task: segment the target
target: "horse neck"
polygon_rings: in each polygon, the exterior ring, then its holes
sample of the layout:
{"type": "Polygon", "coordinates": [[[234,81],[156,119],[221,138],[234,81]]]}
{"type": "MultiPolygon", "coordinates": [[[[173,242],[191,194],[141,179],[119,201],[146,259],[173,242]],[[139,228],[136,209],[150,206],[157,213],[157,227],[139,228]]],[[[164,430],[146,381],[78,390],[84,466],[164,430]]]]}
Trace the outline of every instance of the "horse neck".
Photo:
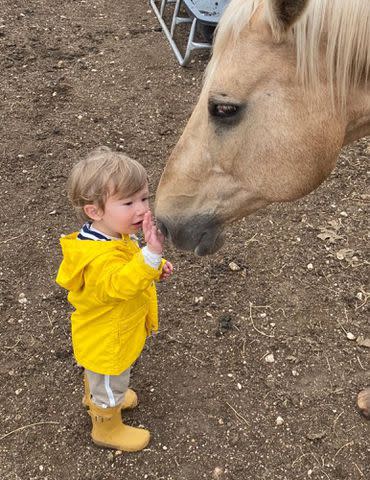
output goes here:
{"type": "Polygon", "coordinates": [[[365,136],[370,135],[370,93],[366,84],[365,87],[354,92],[348,97],[347,108],[347,125],[343,145],[346,145],[365,136]]]}

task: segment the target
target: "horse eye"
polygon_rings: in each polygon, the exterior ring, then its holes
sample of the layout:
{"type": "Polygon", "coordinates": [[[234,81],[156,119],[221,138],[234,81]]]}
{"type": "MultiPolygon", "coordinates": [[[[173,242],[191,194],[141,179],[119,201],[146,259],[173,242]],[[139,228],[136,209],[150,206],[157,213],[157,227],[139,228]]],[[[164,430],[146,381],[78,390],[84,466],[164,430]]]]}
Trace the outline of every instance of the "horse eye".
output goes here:
{"type": "Polygon", "coordinates": [[[239,109],[239,106],[234,104],[225,104],[209,102],[209,112],[211,116],[221,118],[219,119],[229,118],[234,116],[238,113],[239,109]]]}

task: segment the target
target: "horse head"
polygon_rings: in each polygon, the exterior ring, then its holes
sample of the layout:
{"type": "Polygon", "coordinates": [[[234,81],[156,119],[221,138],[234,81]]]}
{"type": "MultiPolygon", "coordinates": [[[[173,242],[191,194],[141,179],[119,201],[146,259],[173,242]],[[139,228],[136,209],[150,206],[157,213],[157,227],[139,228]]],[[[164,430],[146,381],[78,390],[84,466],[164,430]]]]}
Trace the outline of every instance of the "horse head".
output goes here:
{"type": "Polygon", "coordinates": [[[212,56],[198,102],[184,131],[169,159],[158,187],[155,210],[159,226],[178,248],[191,250],[200,255],[212,253],[222,246],[224,226],[274,202],[285,202],[300,198],[315,189],[332,171],[342,146],[370,132],[370,97],[367,84],[370,59],[370,15],[367,0],[344,2],[336,0],[232,0],[219,24],[212,56]]]}

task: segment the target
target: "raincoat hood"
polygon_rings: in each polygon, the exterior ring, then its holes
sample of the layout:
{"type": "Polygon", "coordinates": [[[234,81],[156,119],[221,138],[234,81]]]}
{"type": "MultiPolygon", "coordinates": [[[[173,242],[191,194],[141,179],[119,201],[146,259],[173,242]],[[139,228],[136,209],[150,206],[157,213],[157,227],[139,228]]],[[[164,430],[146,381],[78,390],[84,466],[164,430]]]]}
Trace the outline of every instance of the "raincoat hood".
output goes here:
{"type": "Polygon", "coordinates": [[[84,270],[93,260],[102,255],[106,255],[111,253],[117,249],[117,241],[99,241],[77,240],[78,232],[61,237],[60,242],[63,254],[63,260],[59,269],[56,281],[62,287],[72,292],[80,290],[84,285],[84,270]]]}

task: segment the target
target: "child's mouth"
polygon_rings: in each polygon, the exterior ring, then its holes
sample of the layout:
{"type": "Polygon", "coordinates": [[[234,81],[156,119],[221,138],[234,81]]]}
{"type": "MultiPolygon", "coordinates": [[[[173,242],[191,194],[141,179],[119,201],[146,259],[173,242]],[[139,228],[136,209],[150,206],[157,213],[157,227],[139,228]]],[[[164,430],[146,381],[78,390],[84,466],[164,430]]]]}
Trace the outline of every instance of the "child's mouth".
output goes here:
{"type": "Polygon", "coordinates": [[[142,225],[142,221],[134,223],[133,222],[133,226],[136,228],[140,228],[142,225]]]}

